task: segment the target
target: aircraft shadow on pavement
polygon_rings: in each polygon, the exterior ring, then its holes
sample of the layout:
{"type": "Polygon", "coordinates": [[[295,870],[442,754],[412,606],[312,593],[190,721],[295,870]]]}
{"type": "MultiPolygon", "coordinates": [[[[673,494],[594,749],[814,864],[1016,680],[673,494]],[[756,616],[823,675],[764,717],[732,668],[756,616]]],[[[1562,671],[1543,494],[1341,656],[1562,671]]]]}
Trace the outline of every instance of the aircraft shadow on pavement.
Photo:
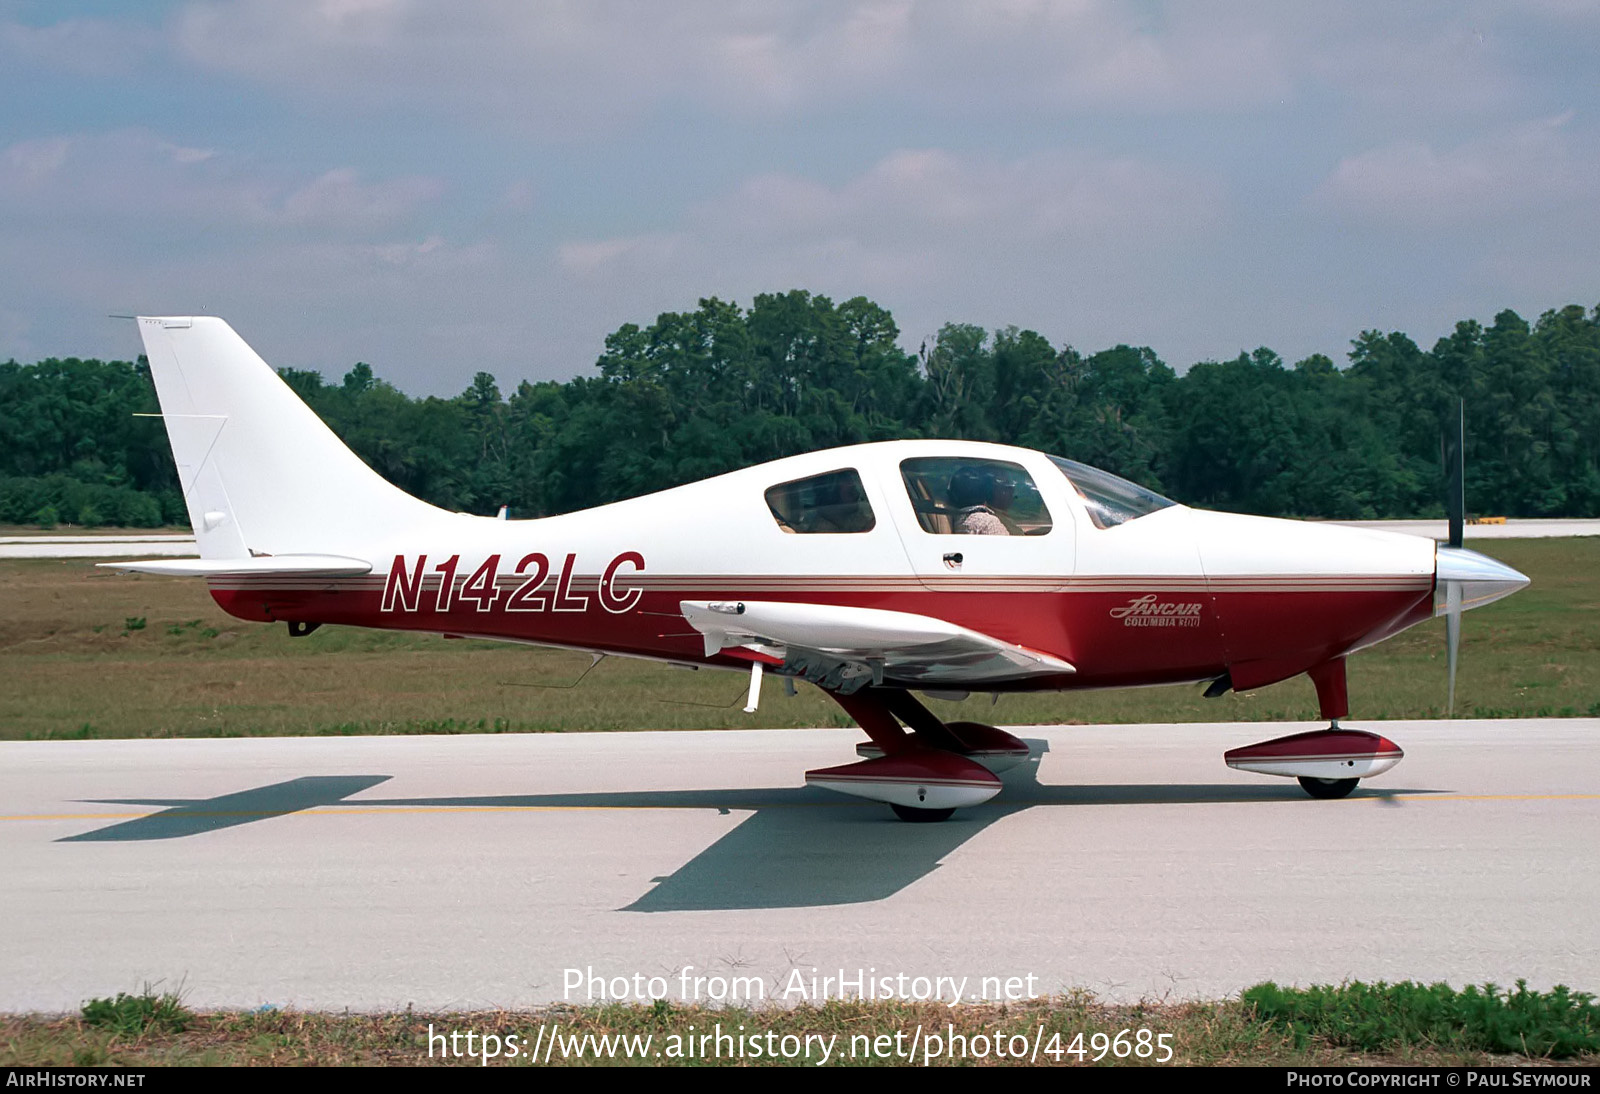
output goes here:
{"type": "MultiPolygon", "coordinates": [[[[503,809],[598,808],[679,808],[750,812],[750,816],[671,874],[654,879],[654,887],[620,911],[645,912],[811,907],[878,901],[891,896],[936,870],[949,854],[1002,818],[1036,807],[1284,802],[1306,798],[1294,783],[1041,785],[1036,772],[1048,742],[1030,739],[1030,760],[1004,775],[1005,791],[988,804],[959,810],[951,820],[933,824],[907,824],[896,819],[887,806],[807,788],[716,789],[349,800],[352,796],[388,780],[390,776],[310,776],[207,799],[182,800],[122,799],[101,801],[106,804],[167,806],[163,811],[57,841],[62,842],[159,840],[189,836],[320,807],[498,808],[503,809]]],[[[1415,789],[1358,789],[1352,800],[1432,792],[1415,789]]]]}
{"type": "MultiPolygon", "coordinates": [[[[1192,804],[1234,802],[1281,802],[1305,797],[1297,785],[1048,785],[1039,783],[1036,772],[1048,742],[1031,738],[1029,760],[1001,776],[1006,790],[986,805],[957,810],[951,820],[927,825],[900,822],[885,805],[873,802],[845,803],[853,808],[813,809],[758,808],[753,815],[669,876],[655,879],[655,887],[622,910],[644,912],[808,907],[877,901],[889,897],[938,869],[943,859],[995,822],[1037,806],[1116,804],[1192,804]]],[[[1366,791],[1363,797],[1390,797],[1413,790],[1366,791]]],[[[818,803],[838,804],[835,794],[816,797],[818,803]]]]}
{"type": "Polygon", "coordinates": [[[96,804],[169,807],[163,811],[63,839],[56,842],[145,841],[185,837],[342,802],[348,797],[389,780],[389,775],[363,776],[309,776],[207,799],[95,799],[96,804]]]}

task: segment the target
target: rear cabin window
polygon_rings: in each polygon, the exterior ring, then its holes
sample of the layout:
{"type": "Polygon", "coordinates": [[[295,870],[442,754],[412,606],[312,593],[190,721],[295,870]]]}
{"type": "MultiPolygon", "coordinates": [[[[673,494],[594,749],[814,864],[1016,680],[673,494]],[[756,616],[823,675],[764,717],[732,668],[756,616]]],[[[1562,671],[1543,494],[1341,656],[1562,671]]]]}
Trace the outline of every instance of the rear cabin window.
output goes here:
{"type": "Polygon", "coordinates": [[[903,479],[922,530],[935,534],[975,534],[1029,536],[1048,534],[1052,526],[1052,518],[1028,472],[1020,465],[1004,461],[954,457],[907,459],[900,464],[903,479]]]}
{"type": "Polygon", "coordinates": [[[766,491],[764,497],[773,517],[784,532],[796,534],[866,533],[875,527],[875,518],[857,470],[843,469],[773,486],[766,491]]]}

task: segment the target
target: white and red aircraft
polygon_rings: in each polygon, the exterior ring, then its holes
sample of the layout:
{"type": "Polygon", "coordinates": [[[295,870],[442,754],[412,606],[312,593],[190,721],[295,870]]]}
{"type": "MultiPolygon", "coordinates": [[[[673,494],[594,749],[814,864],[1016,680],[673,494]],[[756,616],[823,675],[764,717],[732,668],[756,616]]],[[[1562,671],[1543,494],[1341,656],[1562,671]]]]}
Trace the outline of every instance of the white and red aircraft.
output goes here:
{"type": "Polygon", "coordinates": [[[807,772],[808,783],[888,803],[906,820],[938,820],[999,793],[997,773],[1027,757],[1026,744],[994,726],[940,720],[914,696],[1209,682],[1209,694],[1251,689],[1307,672],[1331,727],[1231,751],[1224,759],[1236,768],[1297,778],[1314,797],[1341,797],[1404,755],[1390,740],[1337,725],[1347,713],[1345,657],[1437,614],[1448,615],[1452,682],[1460,611],[1509,595],[1528,583],[1522,574],[1480,554],[1413,536],[1190,509],[1101,470],[1030,450],[964,441],[887,441],[801,455],[586,511],[525,521],[444,512],[391,486],[346,447],[222,319],[204,317],[138,318],[201,558],[105,563],[120,570],[203,576],[222,609],[244,620],[283,621],[299,636],[325,623],[421,631],[749,671],[752,711],[764,672],[810,681],[828,692],[867,731],[858,762],[807,772]]]}

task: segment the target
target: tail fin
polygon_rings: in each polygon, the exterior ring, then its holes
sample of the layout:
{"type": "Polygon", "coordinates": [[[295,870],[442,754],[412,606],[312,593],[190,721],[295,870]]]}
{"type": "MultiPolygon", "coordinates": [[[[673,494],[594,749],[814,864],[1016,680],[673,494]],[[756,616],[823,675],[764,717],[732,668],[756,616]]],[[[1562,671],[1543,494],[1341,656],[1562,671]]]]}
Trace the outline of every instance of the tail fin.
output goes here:
{"type": "Polygon", "coordinates": [[[257,554],[338,553],[355,549],[441,512],[391,485],[358,458],[223,320],[209,317],[139,317],[138,323],[202,559],[243,559],[257,554]]]}

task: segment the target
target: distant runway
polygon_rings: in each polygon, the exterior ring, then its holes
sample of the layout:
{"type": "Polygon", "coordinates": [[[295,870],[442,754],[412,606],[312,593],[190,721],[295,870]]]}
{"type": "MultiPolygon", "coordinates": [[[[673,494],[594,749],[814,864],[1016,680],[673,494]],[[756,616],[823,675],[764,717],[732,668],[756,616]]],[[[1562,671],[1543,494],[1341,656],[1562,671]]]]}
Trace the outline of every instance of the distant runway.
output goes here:
{"type": "MultiPolygon", "coordinates": [[[[1501,524],[1467,524],[1463,530],[1464,539],[1505,539],[1592,536],[1600,535],[1600,519],[1509,519],[1501,524]]],[[[1448,522],[1443,519],[1433,520],[1332,521],[1349,526],[1401,532],[1441,540],[1448,538],[1448,522]]]]}
{"type": "Polygon", "coordinates": [[[1024,728],[1040,757],[1009,776],[1002,797],[935,826],[897,823],[885,807],[801,787],[805,768],[850,760],[856,730],[0,743],[1,1011],[74,1009],[89,997],[179,984],[196,1007],[511,1008],[562,999],[566,968],[608,977],[661,976],[677,998],[683,975],[756,977],[774,995],[794,973],[972,977],[1033,977],[1040,992],[1086,987],[1112,999],[1222,997],[1263,979],[1303,983],[1406,978],[1600,989],[1594,915],[1600,898],[1600,719],[1377,723],[1409,753],[1403,764],[1342,802],[1313,802],[1292,782],[1230,771],[1223,750],[1291,730],[1279,724],[1024,728]]]}
{"type": "Polygon", "coordinates": [[[199,552],[193,535],[171,534],[155,535],[109,534],[105,535],[49,535],[0,537],[0,558],[90,558],[194,556],[199,552]]]}

